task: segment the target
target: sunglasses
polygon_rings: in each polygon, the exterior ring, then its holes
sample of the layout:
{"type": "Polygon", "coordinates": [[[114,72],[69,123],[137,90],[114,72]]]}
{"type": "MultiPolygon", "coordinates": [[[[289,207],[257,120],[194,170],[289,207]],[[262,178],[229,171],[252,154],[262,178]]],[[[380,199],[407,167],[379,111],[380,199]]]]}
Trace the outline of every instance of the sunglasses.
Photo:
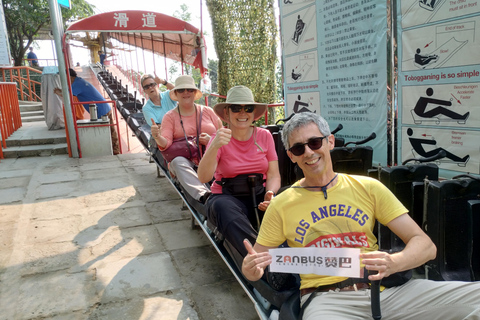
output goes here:
{"type": "Polygon", "coordinates": [[[144,86],[143,87],[144,90],[147,90],[151,88],[152,87],[156,86],[158,84],[154,82],[149,84],[148,84],[144,86]]]}
{"type": "Polygon", "coordinates": [[[243,106],[239,105],[230,105],[230,108],[233,113],[237,113],[241,112],[242,108],[246,113],[251,113],[254,111],[255,107],[255,105],[247,105],[243,106]]]}
{"type": "Polygon", "coordinates": [[[176,89],[175,91],[179,93],[184,93],[185,91],[185,90],[190,93],[194,93],[192,92],[196,91],[196,89],[176,89]]]}
{"type": "Polygon", "coordinates": [[[291,148],[287,149],[293,154],[296,156],[300,156],[304,154],[305,150],[305,145],[309,145],[307,146],[312,150],[316,150],[321,148],[323,143],[323,139],[328,138],[325,136],[323,137],[315,137],[311,138],[305,143],[300,143],[294,144],[291,148]]]}

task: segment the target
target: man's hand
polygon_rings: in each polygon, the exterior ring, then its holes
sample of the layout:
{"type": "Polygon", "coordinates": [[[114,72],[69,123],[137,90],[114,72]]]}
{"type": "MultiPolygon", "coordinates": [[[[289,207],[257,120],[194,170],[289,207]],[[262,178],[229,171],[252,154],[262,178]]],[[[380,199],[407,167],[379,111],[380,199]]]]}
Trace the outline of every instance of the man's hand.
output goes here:
{"type": "Polygon", "coordinates": [[[57,95],[61,97],[63,97],[62,93],[62,89],[58,88],[54,88],[53,92],[57,95]]]}
{"type": "Polygon", "coordinates": [[[156,73],[154,73],[155,78],[154,80],[157,84],[158,85],[162,84],[162,85],[166,82],[165,79],[160,79],[162,78],[158,77],[156,73]]]}
{"type": "Polygon", "coordinates": [[[395,255],[392,255],[386,252],[378,251],[374,251],[360,254],[360,258],[365,265],[367,270],[378,271],[378,273],[369,275],[368,280],[379,280],[399,271],[396,265],[395,259],[395,255]]]}
{"type": "Polygon", "coordinates": [[[253,248],[250,242],[246,239],[243,241],[248,253],[244,259],[242,265],[242,272],[248,280],[252,281],[256,281],[260,279],[264,274],[264,270],[267,266],[271,264],[272,260],[271,255],[267,252],[263,252],[257,253],[253,248]]]}
{"type": "Polygon", "coordinates": [[[261,211],[266,211],[266,210],[268,207],[272,198],[274,197],[274,192],[270,190],[266,192],[264,197],[264,201],[262,202],[258,205],[258,209],[263,210],[261,211]]]}

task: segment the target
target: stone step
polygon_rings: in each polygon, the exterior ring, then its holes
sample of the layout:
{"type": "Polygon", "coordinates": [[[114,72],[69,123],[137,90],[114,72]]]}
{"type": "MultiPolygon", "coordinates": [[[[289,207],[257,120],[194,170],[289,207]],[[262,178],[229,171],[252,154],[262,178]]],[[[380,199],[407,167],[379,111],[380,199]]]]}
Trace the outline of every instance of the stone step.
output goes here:
{"type": "Polygon", "coordinates": [[[42,156],[47,156],[64,154],[68,154],[68,150],[67,143],[62,143],[60,144],[34,145],[30,146],[20,146],[10,147],[3,149],[3,154],[5,158],[35,157],[42,156]]]}
{"type": "Polygon", "coordinates": [[[43,112],[42,103],[40,102],[30,102],[20,101],[19,104],[20,110],[21,112],[32,111],[38,111],[42,110],[43,112]]]}
{"type": "Polygon", "coordinates": [[[66,136],[62,137],[43,137],[39,138],[21,139],[12,139],[10,138],[6,140],[6,143],[7,147],[29,146],[36,145],[46,145],[57,144],[66,143],[67,141],[66,136]]]}
{"type": "Polygon", "coordinates": [[[43,115],[27,116],[23,116],[21,117],[22,121],[22,123],[29,122],[45,121],[44,115],[42,114],[43,115]]]}
{"type": "Polygon", "coordinates": [[[43,110],[29,111],[24,111],[20,110],[20,114],[23,119],[23,117],[38,116],[44,116],[44,114],[43,110]]]}
{"type": "Polygon", "coordinates": [[[56,130],[49,130],[44,122],[24,122],[20,128],[16,131],[11,134],[6,140],[7,145],[14,146],[28,145],[35,144],[52,144],[58,142],[64,143],[66,140],[66,133],[64,129],[56,130]]]}

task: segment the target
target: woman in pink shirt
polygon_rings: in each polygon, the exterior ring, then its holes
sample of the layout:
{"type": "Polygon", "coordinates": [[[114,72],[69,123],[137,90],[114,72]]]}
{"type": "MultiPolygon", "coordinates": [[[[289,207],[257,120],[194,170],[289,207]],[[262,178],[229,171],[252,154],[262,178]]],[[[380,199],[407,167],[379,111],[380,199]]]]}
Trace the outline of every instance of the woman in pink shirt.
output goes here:
{"type": "MultiPolygon", "coordinates": [[[[173,100],[178,101],[177,107],[167,112],[163,118],[161,128],[152,121],[151,131],[160,151],[168,149],[174,140],[185,136],[197,136],[197,127],[199,127],[199,145],[205,146],[209,142],[210,138],[222,125],[221,121],[216,115],[211,108],[195,104],[194,101],[202,97],[202,92],[196,88],[193,77],[186,75],[178,77],[175,82],[175,86],[173,90],[174,95],[173,100]]],[[[188,159],[180,156],[173,159],[169,164],[169,170],[187,192],[195,199],[203,203],[210,194],[210,190],[208,185],[199,181],[196,170],[195,170],[200,160],[199,158],[188,159]]]]}
{"type": "Polygon", "coordinates": [[[256,103],[250,89],[244,86],[235,86],[228,91],[226,103],[220,103],[214,106],[215,113],[224,121],[228,123],[228,128],[220,128],[208,144],[206,152],[200,163],[198,170],[198,177],[203,183],[210,182],[213,176],[215,180],[211,187],[212,194],[206,203],[207,218],[228,241],[245,257],[247,253],[243,243],[243,239],[249,239],[252,244],[256,241],[257,232],[254,226],[258,229],[255,204],[259,204],[258,209],[265,211],[271,199],[280,187],[280,176],[277,156],[272,135],[266,129],[255,127],[252,123],[264,115],[267,108],[266,104],[256,103]],[[248,176],[257,175],[257,183],[255,187],[256,200],[254,204],[251,192],[251,187],[248,183],[248,176]]]}

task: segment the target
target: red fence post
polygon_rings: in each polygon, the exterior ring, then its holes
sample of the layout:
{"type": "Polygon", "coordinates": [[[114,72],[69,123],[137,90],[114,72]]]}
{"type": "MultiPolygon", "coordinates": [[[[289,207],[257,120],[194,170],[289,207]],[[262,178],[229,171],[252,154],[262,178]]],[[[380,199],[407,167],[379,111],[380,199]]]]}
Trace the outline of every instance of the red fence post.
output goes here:
{"type": "Polygon", "coordinates": [[[6,149],[6,139],[22,125],[21,120],[18,98],[17,93],[17,88],[16,83],[6,82],[0,84],[0,128],[1,136],[2,140],[0,144],[0,158],[3,158],[3,153],[2,146],[6,149]]]}

